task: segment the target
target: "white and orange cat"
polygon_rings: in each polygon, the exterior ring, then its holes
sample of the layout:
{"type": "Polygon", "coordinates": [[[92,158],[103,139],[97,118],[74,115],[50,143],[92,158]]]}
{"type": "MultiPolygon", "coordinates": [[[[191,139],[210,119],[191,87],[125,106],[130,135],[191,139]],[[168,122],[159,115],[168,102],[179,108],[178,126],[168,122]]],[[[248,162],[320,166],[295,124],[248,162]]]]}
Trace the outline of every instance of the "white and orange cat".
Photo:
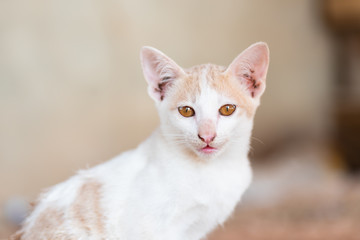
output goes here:
{"type": "Polygon", "coordinates": [[[55,186],[41,196],[37,205],[32,213],[26,220],[21,230],[11,238],[25,240],[197,240],[203,238],[218,225],[223,223],[231,213],[251,181],[252,174],[248,159],[248,153],[254,115],[265,87],[265,82],[269,61],[269,51],[266,43],[256,43],[242,52],[227,68],[211,64],[205,64],[186,69],[180,67],[172,60],[161,52],[151,47],[144,47],[141,51],[141,61],[144,75],[148,83],[148,92],[155,102],[161,119],[160,127],[146,140],[135,149],[124,153],[107,162],[80,172],[66,181],[55,186]]]}

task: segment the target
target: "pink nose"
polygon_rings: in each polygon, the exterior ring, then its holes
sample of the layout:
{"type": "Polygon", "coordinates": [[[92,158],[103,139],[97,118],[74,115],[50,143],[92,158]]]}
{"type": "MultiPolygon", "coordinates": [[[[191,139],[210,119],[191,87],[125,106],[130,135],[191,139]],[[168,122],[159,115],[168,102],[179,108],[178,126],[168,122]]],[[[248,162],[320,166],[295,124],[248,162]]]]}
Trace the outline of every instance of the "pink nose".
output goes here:
{"type": "Polygon", "coordinates": [[[216,136],[216,134],[210,134],[202,135],[198,134],[199,139],[207,144],[208,144],[214,140],[216,136]]]}

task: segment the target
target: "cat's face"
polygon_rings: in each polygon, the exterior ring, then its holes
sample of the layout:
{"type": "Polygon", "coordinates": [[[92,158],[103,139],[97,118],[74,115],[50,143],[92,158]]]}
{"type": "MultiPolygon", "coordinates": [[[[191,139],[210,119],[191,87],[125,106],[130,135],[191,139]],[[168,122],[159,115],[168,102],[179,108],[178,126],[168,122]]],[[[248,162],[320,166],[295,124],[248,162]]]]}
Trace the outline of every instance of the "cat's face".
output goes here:
{"type": "Polygon", "coordinates": [[[162,132],[165,138],[178,146],[190,155],[203,158],[213,157],[225,151],[227,146],[232,143],[247,146],[239,146],[247,149],[252,127],[253,119],[256,109],[259,104],[259,99],[265,88],[265,80],[268,64],[268,47],[261,42],[252,46],[239,55],[228,68],[210,64],[201,65],[185,70],[180,67],[172,60],[156,49],[145,47],[142,51],[141,58],[145,76],[149,84],[149,94],[155,101],[160,114],[162,132]]]}

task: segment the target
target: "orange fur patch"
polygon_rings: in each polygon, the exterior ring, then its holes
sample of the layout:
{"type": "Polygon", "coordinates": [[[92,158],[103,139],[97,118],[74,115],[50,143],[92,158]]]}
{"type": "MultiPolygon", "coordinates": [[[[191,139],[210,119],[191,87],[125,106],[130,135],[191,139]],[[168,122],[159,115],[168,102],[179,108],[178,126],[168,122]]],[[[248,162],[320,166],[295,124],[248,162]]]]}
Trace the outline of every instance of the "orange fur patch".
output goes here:
{"type": "Polygon", "coordinates": [[[19,233],[12,239],[19,240],[31,240],[36,239],[43,240],[41,239],[50,240],[73,240],[66,232],[64,225],[64,212],[59,209],[55,208],[49,207],[42,212],[37,218],[33,225],[29,230],[24,233],[19,233]]]}
{"type": "MultiPolygon", "coordinates": [[[[235,99],[237,107],[243,109],[248,117],[250,118],[254,116],[256,108],[255,104],[249,98],[243,91],[240,82],[232,76],[229,74],[223,73],[220,75],[218,75],[217,79],[211,82],[211,86],[219,92],[223,93],[226,96],[230,98],[235,99]]],[[[240,113],[242,112],[237,112],[240,113]]]]}
{"type": "Polygon", "coordinates": [[[79,190],[77,197],[71,207],[71,213],[73,216],[73,220],[77,226],[84,230],[86,233],[91,234],[100,235],[104,233],[104,218],[100,204],[101,193],[101,189],[102,185],[98,181],[90,180],[82,185],[79,190]]]}
{"type": "Polygon", "coordinates": [[[82,237],[87,236],[97,236],[99,240],[104,239],[103,235],[105,231],[104,224],[104,218],[100,204],[101,192],[102,183],[92,180],[86,182],[79,188],[77,196],[69,209],[60,209],[53,207],[49,207],[42,211],[28,230],[25,225],[22,231],[17,232],[15,235],[11,236],[10,240],[32,240],[36,239],[43,240],[74,240],[79,238],[68,232],[68,228],[65,228],[65,223],[68,227],[72,227],[83,232],[82,237]],[[65,217],[65,212],[66,214],[66,220],[65,217]]]}
{"type": "Polygon", "coordinates": [[[191,101],[195,101],[195,97],[200,93],[200,81],[199,81],[202,69],[201,66],[196,66],[188,70],[186,70],[186,76],[184,76],[176,81],[175,81],[174,85],[171,89],[170,95],[172,99],[171,102],[175,103],[170,108],[175,109],[179,107],[177,104],[182,101],[190,100],[191,101]]]}

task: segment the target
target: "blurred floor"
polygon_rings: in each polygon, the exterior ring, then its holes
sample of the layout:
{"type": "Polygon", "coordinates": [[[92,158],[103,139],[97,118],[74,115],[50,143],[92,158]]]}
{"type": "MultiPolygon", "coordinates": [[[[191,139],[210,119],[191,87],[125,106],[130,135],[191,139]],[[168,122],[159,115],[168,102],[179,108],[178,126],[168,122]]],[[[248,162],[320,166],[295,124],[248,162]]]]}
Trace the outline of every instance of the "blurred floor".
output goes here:
{"type": "Polygon", "coordinates": [[[240,207],[236,212],[233,218],[225,224],[223,228],[218,230],[209,237],[209,240],[237,240],[241,239],[252,240],[349,240],[360,240],[360,183],[355,184],[348,181],[346,189],[337,196],[328,197],[321,193],[314,193],[316,197],[312,194],[294,198],[290,197],[287,201],[283,201],[273,206],[255,209],[240,207]]]}

